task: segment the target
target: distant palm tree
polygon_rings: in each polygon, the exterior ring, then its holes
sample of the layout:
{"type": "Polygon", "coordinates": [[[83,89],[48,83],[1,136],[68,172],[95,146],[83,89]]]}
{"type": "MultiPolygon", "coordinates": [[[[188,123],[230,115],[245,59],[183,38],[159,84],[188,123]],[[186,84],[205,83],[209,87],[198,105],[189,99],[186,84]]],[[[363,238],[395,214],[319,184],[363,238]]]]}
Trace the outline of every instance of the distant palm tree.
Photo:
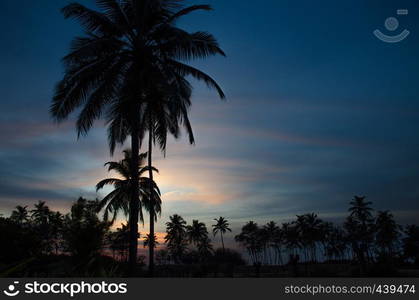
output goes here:
{"type": "Polygon", "coordinates": [[[208,257],[210,257],[213,252],[213,247],[211,243],[211,241],[208,237],[204,237],[198,242],[197,247],[198,251],[201,261],[204,261],[208,259],[208,257]]]}
{"type": "Polygon", "coordinates": [[[240,243],[244,247],[245,247],[253,263],[256,264],[261,263],[261,258],[262,246],[260,236],[260,230],[257,224],[252,221],[248,221],[242,228],[240,234],[236,235],[235,238],[236,242],[240,243]]]}
{"type": "Polygon", "coordinates": [[[45,225],[48,223],[48,219],[50,212],[49,207],[46,205],[45,201],[39,201],[38,203],[34,205],[35,209],[31,210],[31,217],[36,225],[45,225]]]}
{"type": "Polygon", "coordinates": [[[262,227],[266,238],[266,250],[264,250],[268,252],[269,263],[271,264],[276,263],[279,258],[277,258],[278,254],[280,255],[280,251],[278,251],[279,249],[275,247],[280,247],[279,243],[278,242],[279,233],[280,229],[274,221],[271,221],[262,227]],[[272,249],[274,249],[275,258],[272,258],[272,249]]]}
{"type": "Polygon", "coordinates": [[[143,242],[143,244],[144,248],[148,247],[152,247],[156,248],[159,243],[157,240],[157,236],[155,234],[153,238],[151,238],[150,234],[148,234],[144,237],[143,242]]]}
{"type": "Polygon", "coordinates": [[[272,246],[274,248],[275,254],[275,263],[281,265],[283,264],[282,251],[285,245],[285,240],[284,233],[281,228],[278,225],[276,230],[274,230],[271,247],[272,246]]]}
{"type": "Polygon", "coordinates": [[[213,227],[213,233],[215,237],[216,235],[216,234],[220,233],[221,240],[223,252],[225,251],[223,236],[227,231],[231,232],[231,229],[229,228],[229,224],[227,220],[223,217],[220,216],[218,219],[214,219],[216,222],[216,224],[211,226],[213,227]]]}
{"type": "MultiPolygon", "coordinates": [[[[181,0],[134,0],[128,1],[106,0],[95,0],[100,11],[95,11],[77,3],[72,3],[63,8],[64,17],[78,19],[87,34],[73,40],[71,52],[64,58],[65,76],[57,85],[51,109],[52,114],[57,121],[65,120],[77,107],[83,107],[77,121],[77,128],[79,135],[87,134],[95,120],[105,115],[108,127],[108,136],[112,153],[117,144],[123,144],[128,136],[131,136],[132,160],[131,174],[134,182],[138,182],[137,171],[139,148],[146,131],[149,130],[149,167],[152,159],[151,146],[158,138],[161,148],[165,148],[165,133],[167,128],[177,137],[178,124],[183,124],[191,134],[191,126],[187,117],[188,108],[190,105],[191,83],[185,78],[189,75],[217,90],[220,97],[225,98],[222,90],[212,78],[203,72],[185,63],[190,60],[219,54],[224,55],[216,40],[211,34],[204,32],[189,33],[175,26],[178,19],[196,10],[211,10],[209,5],[196,5],[185,7],[181,0]],[[163,99],[168,105],[157,104],[163,99]]],[[[132,274],[137,260],[138,205],[139,187],[134,187],[130,207],[130,265],[132,274]]],[[[154,222],[153,211],[150,211],[150,234],[154,234],[154,222]]],[[[149,270],[152,270],[154,255],[150,255],[149,270]]],[[[152,172],[150,168],[150,179],[152,180],[152,172]]],[[[155,250],[150,247],[150,254],[155,250]]],[[[193,142],[192,134],[189,141],[193,142]]]]}
{"type": "Polygon", "coordinates": [[[179,262],[186,250],[187,244],[187,237],[188,239],[186,228],[186,222],[180,215],[174,214],[176,215],[170,216],[170,221],[166,223],[166,233],[165,240],[172,257],[177,264],[179,262]]]}
{"type": "Polygon", "coordinates": [[[324,254],[330,259],[338,260],[342,260],[348,247],[345,237],[345,233],[340,227],[336,226],[329,222],[324,222],[322,227],[323,239],[322,241],[324,246],[324,254]]]}
{"type": "Polygon", "coordinates": [[[371,247],[374,238],[373,233],[373,223],[374,219],[372,215],[373,210],[371,207],[372,202],[366,201],[364,197],[355,196],[353,200],[350,202],[350,206],[349,210],[350,214],[345,224],[350,236],[354,252],[355,252],[360,263],[365,270],[365,263],[372,260],[371,247]]]}
{"type": "Polygon", "coordinates": [[[390,258],[394,257],[394,254],[397,247],[397,243],[399,238],[400,232],[400,226],[396,222],[393,215],[388,211],[378,211],[375,224],[375,230],[376,234],[375,238],[375,242],[377,245],[380,252],[390,258]]]}
{"type": "Polygon", "coordinates": [[[197,220],[193,220],[192,225],[188,225],[186,228],[187,233],[189,241],[190,242],[195,245],[197,245],[203,240],[208,238],[208,232],[205,224],[197,220]]]}
{"type": "Polygon", "coordinates": [[[302,248],[302,243],[300,235],[297,227],[294,222],[290,222],[292,223],[283,223],[282,226],[281,230],[283,234],[284,240],[285,245],[288,250],[290,253],[290,255],[297,255],[299,250],[302,248]]]}
{"type": "MultiPolygon", "coordinates": [[[[117,252],[119,255],[119,259],[122,261],[127,261],[128,257],[129,244],[130,240],[130,233],[129,229],[128,224],[123,224],[122,222],[121,227],[117,228],[115,232],[111,232],[108,237],[109,243],[109,248],[111,249],[113,253],[117,252]]],[[[138,237],[139,239],[140,235],[138,232],[137,239],[138,237]]]]}
{"type": "MultiPolygon", "coordinates": [[[[109,217],[109,213],[113,213],[111,224],[115,221],[118,211],[122,210],[125,215],[128,215],[130,210],[130,202],[133,186],[133,179],[130,170],[130,166],[132,159],[132,152],[129,150],[124,150],[124,158],[118,162],[108,162],[104,165],[108,167],[108,171],[115,171],[123,179],[117,178],[108,178],[101,181],[96,185],[96,190],[98,191],[108,185],[113,185],[115,189],[111,192],[100,201],[99,210],[104,209],[104,219],[107,221],[109,217]]],[[[150,190],[149,187],[150,178],[141,176],[145,173],[148,172],[149,166],[145,166],[144,163],[148,153],[143,153],[139,155],[138,173],[138,177],[140,189],[140,196],[138,200],[139,204],[139,217],[141,221],[143,221],[142,204],[143,203],[146,210],[152,209],[157,213],[161,213],[161,205],[160,192],[155,182],[152,182],[154,195],[153,199],[154,203],[150,203],[148,195],[150,190]]],[[[158,172],[157,168],[151,167],[154,171],[158,172]]]]}
{"type": "Polygon", "coordinates": [[[15,210],[13,210],[10,218],[15,222],[19,224],[23,224],[29,221],[29,213],[27,209],[27,206],[23,206],[17,205],[19,206],[16,206],[15,210]]]}
{"type": "Polygon", "coordinates": [[[349,207],[350,216],[354,217],[358,220],[364,225],[372,219],[372,208],[369,206],[373,203],[365,200],[366,197],[354,196],[354,198],[350,203],[350,209],[349,207]]]}
{"type": "Polygon", "coordinates": [[[49,217],[49,222],[51,243],[56,255],[58,254],[61,246],[62,240],[62,233],[64,222],[64,217],[60,212],[56,211],[54,212],[50,212],[49,217]]]}
{"type": "Polygon", "coordinates": [[[312,213],[308,213],[303,215],[297,216],[296,225],[298,231],[301,237],[302,244],[305,246],[305,253],[306,261],[309,260],[315,262],[317,259],[317,242],[320,242],[322,238],[321,235],[322,224],[322,220],[318,218],[316,214],[312,213]]]}

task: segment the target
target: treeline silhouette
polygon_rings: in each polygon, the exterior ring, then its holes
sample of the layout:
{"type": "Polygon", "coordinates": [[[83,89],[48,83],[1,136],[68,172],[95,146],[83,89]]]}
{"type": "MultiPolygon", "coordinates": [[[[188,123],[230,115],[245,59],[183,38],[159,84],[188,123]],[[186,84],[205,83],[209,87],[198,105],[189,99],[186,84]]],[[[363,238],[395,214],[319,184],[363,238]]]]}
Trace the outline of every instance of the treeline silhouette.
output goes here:
{"type": "MultiPolygon", "coordinates": [[[[137,240],[141,237],[145,248],[157,248],[155,255],[156,264],[155,276],[234,277],[264,276],[417,276],[419,267],[419,225],[399,226],[389,211],[374,211],[364,197],[356,197],[350,203],[349,214],[341,226],[322,220],[314,213],[297,215],[295,220],[279,225],[272,220],[262,227],[252,221],[246,223],[234,239],[248,254],[244,259],[238,250],[225,248],[224,235],[232,229],[224,217],[215,218],[210,232],[205,223],[195,220],[189,225],[179,214],[172,215],[167,223],[164,241],[158,242],[155,234],[152,238],[149,233],[142,237],[137,232],[137,240]],[[219,237],[221,247],[216,250],[210,236],[219,237]]],[[[31,210],[26,206],[17,206],[9,217],[0,217],[0,277],[39,276],[124,276],[130,273],[129,262],[130,229],[128,224],[123,224],[115,230],[111,230],[111,222],[99,215],[103,201],[80,198],[72,205],[70,212],[65,215],[51,209],[41,200],[31,210]]],[[[136,276],[147,276],[145,257],[139,254],[135,272],[136,276]]]]}
{"type": "MultiPolygon", "coordinates": [[[[415,225],[400,226],[395,220],[393,215],[388,211],[379,211],[374,213],[370,202],[366,201],[364,197],[355,196],[350,203],[349,214],[341,226],[321,220],[314,212],[296,216],[296,220],[278,225],[273,220],[261,227],[251,220],[243,226],[240,233],[234,239],[245,248],[253,264],[257,266],[262,264],[275,265],[293,265],[297,274],[296,265],[302,262],[305,266],[323,262],[328,262],[357,264],[359,268],[354,270],[353,275],[395,275],[399,266],[419,266],[419,226],[415,225]]],[[[305,267],[304,274],[310,276],[310,269],[305,267]]]]}

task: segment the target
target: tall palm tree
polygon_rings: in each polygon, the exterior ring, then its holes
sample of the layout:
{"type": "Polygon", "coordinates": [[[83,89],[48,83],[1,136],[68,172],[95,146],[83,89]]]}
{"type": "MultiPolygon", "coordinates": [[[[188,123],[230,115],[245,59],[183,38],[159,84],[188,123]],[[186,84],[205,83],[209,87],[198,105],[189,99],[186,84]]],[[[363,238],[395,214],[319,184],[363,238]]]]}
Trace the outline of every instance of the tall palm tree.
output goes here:
{"type": "Polygon", "coordinates": [[[350,202],[350,206],[349,210],[350,214],[347,220],[347,228],[349,229],[356,230],[351,232],[353,243],[356,247],[356,251],[358,254],[358,258],[361,264],[365,267],[365,260],[370,261],[372,256],[370,252],[370,248],[373,241],[373,223],[374,219],[372,215],[373,210],[371,206],[373,203],[365,200],[366,197],[354,196],[354,199],[350,202]]]}
{"type": "Polygon", "coordinates": [[[280,246],[278,243],[279,232],[280,230],[276,223],[272,220],[262,227],[266,237],[266,250],[268,253],[269,263],[273,264],[274,262],[276,263],[278,259],[279,258],[275,257],[275,259],[272,258],[272,249],[276,250],[275,251],[274,253],[277,257],[279,251],[279,255],[280,255],[280,251],[275,247],[280,246]]]}
{"type": "Polygon", "coordinates": [[[29,221],[29,213],[27,209],[27,206],[23,206],[17,205],[15,208],[15,210],[13,210],[10,218],[15,222],[22,225],[23,224],[29,221]]]}
{"type": "Polygon", "coordinates": [[[284,238],[284,242],[286,247],[290,253],[290,255],[297,255],[302,246],[301,238],[299,234],[299,232],[295,223],[291,222],[292,223],[283,223],[282,226],[281,230],[283,233],[284,238]]]}
{"type": "Polygon", "coordinates": [[[220,216],[218,219],[214,219],[216,222],[216,224],[212,225],[213,229],[213,233],[215,237],[216,235],[216,234],[220,233],[221,240],[223,252],[225,251],[223,236],[227,231],[231,232],[231,229],[229,228],[229,224],[227,220],[223,217],[220,216]]]}
{"type": "MultiPolygon", "coordinates": [[[[203,81],[210,87],[216,89],[220,97],[225,98],[222,90],[212,78],[203,72],[185,63],[190,60],[215,55],[225,55],[212,35],[201,31],[190,33],[175,26],[178,19],[196,10],[211,10],[209,5],[196,5],[185,7],[183,0],[96,0],[99,12],[77,3],[72,3],[64,7],[62,11],[65,17],[76,19],[84,27],[85,35],[74,39],[70,53],[64,57],[65,73],[64,77],[57,85],[51,108],[52,116],[58,121],[64,120],[77,108],[82,107],[77,123],[77,130],[80,136],[87,134],[95,120],[105,115],[111,152],[115,149],[116,144],[122,144],[130,135],[132,152],[131,175],[133,182],[138,182],[138,170],[139,150],[144,133],[149,129],[149,167],[152,162],[152,145],[157,136],[161,146],[165,146],[165,133],[167,128],[172,133],[178,133],[177,124],[183,124],[191,134],[191,127],[187,116],[191,86],[185,77],[190,76],[203,81]],[[162,99],[170,105],[154,105],[162,99]],[[163,97],[154,94],[166,91],[163,97]],[[163,112],[171,118],[166,119],[163,112]]],[[[136,262],[139,202],[139,185],[133,185],[130,207],[130,265],[132,274],[136,262]]],[[[151,211],[150,234],[154,234],[154,220],[153,211],[151,211]]],[[[150,270],[153,266],[153,255],[150,255],[150,270]]],[[[153,178],[151,168],[149,178],[153,178]]],[[[192,134],[189,141],[193,142],[192,134]]],[[[150,254],[154,251],[151,246],[150,254]]]]}
{"type": "MultiPolygon", "coordinates": [[[[96,185],[96,190],[98,191],[108,185],[113,185],[114,190],[111,192],[100,201],[99,210],[104,209],[104,219],[107,221],[109,217],[109,213],[113,214],[111,221],[112,224],[115,221],[118,211],[122,210],[125,215],[128,215],[130,210],[130,203],[133,187],[133,183],[130,169],[130,165],[132,160],[132,151],[127,149],[123,151],[124,155],[123,159],[117,162],[108,162],[104,164],[108,167],[108,172],[113,171],[117,173],[120,178],[108,178],[101,181],[96,185]]],[[[160,191],[156,183],[152,181],[152,191],[154,195],[153,199],[154,203],[150,203],[148,195],[150,192],[149,178],[142,175],[148,171],[149,166],[144,164],[147,154],[146,152],[139,155],[138,174],[140,193],[138,200],[139,204],[139,217],[141,221],[143,221],[142,206],[142,201],[146,210],[152,209],[158,213],[161,213],[161,206],[160,191]]],[[[154,171],[158,172],[157,168],[151,167],[154,171]]]]}
{"type": "Polygon", "coordinates": [[[275,264],[283,265],[282,253],[283,247],[285,244],[285,239],[283,229],[278,226],[277,225],[277,229],[273,232],[272,245],[275,251],[275,264]]]}
{"type": "Polygon", "coordinates": [[[260,236],[260,230],[257,224],[252,221],[248,221],[242,228],[240,234],[236,235],[235,238],[236,242],[240,243],[244,247],[245,247],[251,259],[254,264],[261,263],[261,259],[260,255],[262,250],[260,236]]]}
{"type": "Polygon", "coordinates": [[[61,245],[62,233],[64,221],[64,216],[58,211],[54,211],[56,212],[51,212],[49,215],[49,222],[51,243],[56,255],[59,253],[59,249],[61,245]]]}
{"type": "Polygon", "coordinates": [[[195,245],[197,245],[203,240],[208,238],[208,232],[206,226],[203,222],[199,222],[198,220],[193,220],[192,225],[188,225],[186,228],[187,233],[189,241],[195,245]]]}

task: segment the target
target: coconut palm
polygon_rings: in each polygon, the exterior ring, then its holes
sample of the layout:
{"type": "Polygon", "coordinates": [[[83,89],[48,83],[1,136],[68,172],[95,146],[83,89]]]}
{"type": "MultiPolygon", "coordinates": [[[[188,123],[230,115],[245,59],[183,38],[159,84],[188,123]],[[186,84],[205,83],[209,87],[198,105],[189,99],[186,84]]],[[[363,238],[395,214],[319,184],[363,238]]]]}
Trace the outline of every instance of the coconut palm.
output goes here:
{"type": "MultiPolygon", "coordinates": [[[[130,238],[130,233],[128,224],[125,224],[121,223],[121,227],[117,228],[115,232],[110,233],[109,238],[109,246],[113,253],[118,252],[119,254],[119,259],[122,261],[127,261],[128,255],[129,246],[130,238]]],[[[137,240],[140,236],[139,232],[137,238],[137,240]]]]}
{"type": "Polygon", "coordinates": [[[38,201],[38,203],[34,205],[34,209],[32,210],[31,211],[31,217],[35,224],[39,226],[45,226],[48,222],[48,218],[50,214],[50,212],[49,208],[46,204],[45,201],[38,201]]]}
{"type": "Polygon", "coordinates": [[[213,233],[215,237],[219,232],[220,234],[222,246],[223,251],[225,251],[224,241],[223,236],[227,231],[231,232],[231,229],[229,228],[229,224],[227,220],[223,217],[220,216],[218,219],[214,219],[216,222],[216,224],[212,225],[213,229],[213,233]]]}
{"type": "Polygon", "coordinates": [[[302,244],[299,232],[294,222],[290,222],[292,223],[283,223],[282,226],[281,230],[283,234],[284,242],[285,245],[290,255],[297,255],[299,250],[302,248],[302,244]]]}
{"type": "MultiPolygon", "coordinates": [[[[165,145],[165,134],[159,135],[168,128],[176,128],[176,124],[184,124],[188,132],[192,132],[187,116],[191,86],[185,77],[189,75],[204,82],[210,87],[216,89],[221,98],[225,97],[222,90],[212,78],[203,72],[185,63],[190,60],[219,54],[224,55],[216,40],[211,34],[201,31],[190,33],[175,26],[178,19],[194,10],[211,10],[209,5],[197,5],[185,7],[182,0],[123,0],[96,0],[99,11],[92,10],[81,4],[73,3],[63,8],[64,17],[78,20],[86,32],[83,36],[75,38],[69,54],[64,57],[65,73],[64,77],[57,85],[51,108],[52,115],[58,121],[65,120],[78,106],[82,108],[76,124],[79,135],[86,135],[95,121],[104,115],[108,126],[108,134],[111,152],[115,149],[116,144],[121,144],[131,135],[132,160],[131,169],[133,181],[138,182],[137,168],[140,143],[148,126],[151,145],[158,138],[161,145],[165,145]],[[160,93],[165,90],[171,96],[156,97],[155,93],[160,93]],[[168,106],[154,104],[162,99],[168,102],[168,106]],[[163,116],[170,114],[170,122],[163,116]]],[[[131,196],[130,215],[130,228],[131,232],[130,255],[131,271],[136,262],[137,248],[136,234],[138,230],[139,188],[135,185],[131,196]]],[[[151,216],[150,227],[152,232],[155,218],[151,216]]],[[[150,269],[153,265],[153,255],[150,255],[150,269]]],[[[151,150],[148,163],[151,167],[151,150]]]]}
{"type": "Polygon", "coordinates": [[[148,234],[144,237],[143,242],[143,244],[144,248],[148,247],[152,247],[156,248],[159,243],[157,240],[157,238],[155,234],[153,238],[151,238],[150,234],[148,234]]]}
{"type": "Polygon", "coordinates": [[[307,258],[315,262],[317,259],[317,243],[321,241],[322,237],[321,235],[322,233],[321,228],[322,230],[322,220],[318,218],[316,214],[312,213],[308,213],[301,216],[297,216],[297,228],[301,229],[301,232],[300,232],[303,243],[306,245],[308,252],[307,258]]]}
{"type": "Polygon", "coordinates": [[[376,218],[375,225],[375,231],[376,233],[375,238],[375,242],[382,255],[392,258],[398,245],[397,244],[400,233],[400,226],[396,222],[393,215],[388,211],[379,211],[376,218]]]}
{"type": "Polygon", "coordinates": [[[189,240],[192,244],[197,245],[203,240],[208,238],[208,232],[205,224],[197,220],[193,220],[192,225],[188,225],[186,228],[187,234],[189,240]]]}
{"type": "Polygon", "coordinates": [[[201,261],[205,261],[206,260],[210,257],[213,252],[213,247],[211,243],[211,240],[207,237],[203,237],[197,244],[197,248],[200,258],[201,261]]]}
{"type": "Polygon", "coordinates": [[[49,221],[50,241],[51,245],[54,249],[55,250],[55,254],[58,254],[61,246],[62,232],[64,221],[64,217],[60,212],[56,211],[54,212],[50,212],[49,217],[49,221]]]}
{"type": "MultiPolygon", "coordinates": [[[[266,250],[268,253],[269,263],[272,264],[278,260],[278,257],[272,258],[272,250],[276,251],[274,253],[276,257],[278,254],[278,250],[277,252],[276,246],[278,246],[278,241],[277,239],[279,235],[279,228],[275,222],[274,221],[270,221],[265,225],[263,226],[263,230],[266,240],[266,250]]],[[[280,250],[279,253],[280,255],[280,250]]]]}
{"type": "Polygon", "coordinates": [[[329,222],[325,222],[323,226],[324,239],[323,240],[324,245],[325,255],[330,259],[340,260],[344,258],[347,249],[347,245],[344,232],[341,227],[336,226],[329,222]]]}
{"type": "MultiPolygon", "coordinates": [[[[117,162],[108,162],[104,164],[108,167],[108,172],[113,171],[117,173],[120,178],[108,178],[101,181],[96,185],[96,190],[98,191],[108,185],[112,185],[115,189],[111,192],[100,201],[99,210],[104,210],[104,218],[107,222],[110,212],[112,215],[111,224],[115,221],[118,211],[122,211],[127,216],[130,210],[130,202],[133,186],[133,181],[130,170],[130,166],[132,159],[132,154],[131,150],[123,150],[124,158],[117,162]]],[[[147,172],[149,167],[144,165],[147,153],[143,153],[139,155],[138,174],[140,193],[138,201],[139,203],[139,218],[143,223],[142,202],[147,212],[151,209],[160,214],[161,210],[161,205],[160,192],[155,182],[152,182],[154,195],[153,199],[154,203],[150,203],[148,195],[150,190],[149,181],[151,180],[147,177],[143,177],[142,175],[147,172]]],[[[154,171],[158,172],[157,168],[151,167],[154,171]]]]}
{"type": "Polygon", "coordinates": [[[166,232],[165,241],[173,259],[178,263],[183,256],[186,250],[187,246],[187,237],[188,239],[186,228],[186,222],[180,215],[174,214],[176,215],[170,216],[170,221],[166,223],[166,232]]]}
{"type": "Polygon", "coordinates": [[[21,225],[29,221],[29,213],[27,209],[27,206],[23,206],[17,205],[13,211],[10,217],[13,221],[21,225]]]}
{"type": "Polygon", "coordinates": [[[353,200],[350,202],[350,206],[349,210],[350,214],[348,218],[347,217],[346,227],[351,237],[355,252],[361,264],[365,264],[365,260],[368,261],[372,260],[371,247],[373,240],[373,223],[374,219],[372,213],[371,202],[365,200],[365,197],[355,196],[353,200]]]}
{"type": "Polygon", "coordinates": [[[350,216],[355,218],[364,225],[372,220],[372,210],[371,206],[372,202],[366,201],[365,200],[366,197],[354,196],[354,198],[350,203],[350,209],[349,207],[350,216]]]}
{"type": "Polygon", "coordinates": [[[272,246],[275,252],[275,264],[277,264],[282,265],[283,263],[282,255],[282,251],[284,247],[285,244],[284,233],[280,227],[278,225],[277,228],[274,233],[272,241],[272,246]]]}
{"type": "Polygon", "coordinates": [[[251,259],[254,264],[261,263],[261,255],[262,247],[259,232],[260,234],[260,230],[256,222],[248,221],[242,228],[240,234],[235,236],[235,240],[244,247],[247,251],[251,259]]]}

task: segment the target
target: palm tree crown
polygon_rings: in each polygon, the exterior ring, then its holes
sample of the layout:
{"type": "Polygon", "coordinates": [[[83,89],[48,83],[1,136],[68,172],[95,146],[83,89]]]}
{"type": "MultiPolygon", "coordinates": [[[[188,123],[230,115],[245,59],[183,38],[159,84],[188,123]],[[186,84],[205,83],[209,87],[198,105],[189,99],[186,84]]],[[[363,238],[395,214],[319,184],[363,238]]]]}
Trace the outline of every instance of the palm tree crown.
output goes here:
{"type": "MultiPolygon", "coordinates": [[[[130,198],[132,194],[133,183],[130,171],[130,167],[132,152],[129,150],[124,150],[124,158],[118,162],[108,162],[104,165],[108,167],[108,171],[114,171],[123,179],[117,178],[108,178],[101,181],[96,185],[97,191],[103,188],[107,185],[113,185],[114,190],[102,199],[99,206],[100,210],[104,209],[104,219],[108,221],[109,213],[113,214],[111,223],[115,221],[118,211],[122,210],[126,216],[129,212],[130,198]]],[[[140,204],[140,220],[143,221],[143,217],[141,208],[143,203],[146,210],[154,209],[156,213],[161,213],[161,206],[160,191],[155,182],[152,182],[154,195],[153,198],[154,202],[151,206],[148,195],[150,191],[149,186],[150,178],[141,176],[148,171],[149,167],[144,165],[144,162],[147,156],[147,153],[142,153],[140,157],[138,169],[140,192],[140,197],[138,201],[140,204]]],[[[157,168],[151,167],[154,171],[158,172],[157,168]]]]}
{"type": "Polygon", "coordinates": [[[197,220],[193,220],[192,225],[188,225],[186,229],[188,235],[189,241],[196,245],[197,245],[202,241],[208,239],[208,232],[205,224],[197,220]]]}
{"type": "Polygon", "coordinates": [[[17,223],[20,224],[26,223],[29,219],[29,213],[27,209],[27,206],[23,206],[17,205],[19,206],[16,206],[15,210],[13,210],[11,215],[11,219],[17,223]]]}

